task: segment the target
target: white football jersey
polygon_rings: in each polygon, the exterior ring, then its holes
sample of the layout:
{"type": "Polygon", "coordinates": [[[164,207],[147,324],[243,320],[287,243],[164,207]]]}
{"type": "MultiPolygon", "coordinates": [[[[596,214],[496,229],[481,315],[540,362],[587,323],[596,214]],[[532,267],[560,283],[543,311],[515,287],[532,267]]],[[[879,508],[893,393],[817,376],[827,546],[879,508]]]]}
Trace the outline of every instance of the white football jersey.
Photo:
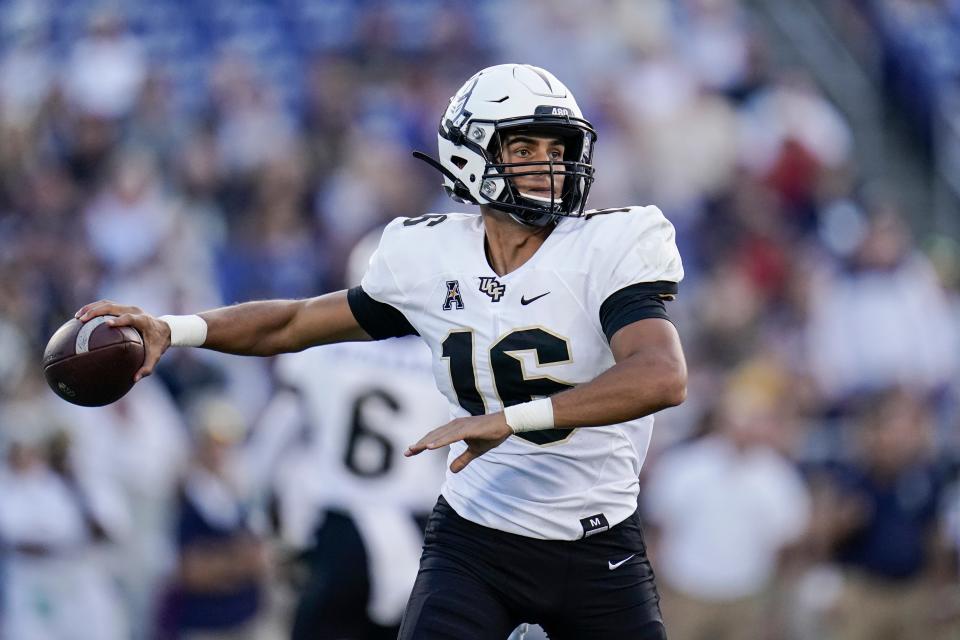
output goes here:
{"type": "MultiPolygon", "coordinates": [[[[655,206],[599,211],[582,218],[563,218],[535,254],[514,272],[499,277],[487,263],[482,217],[475,214],[435,214],[393,221],[386,229],[360,287],[370,298],[397,308],[432,350],[434,376],[455,417],[495,412],[509,405],[553,394],[592,379],[615,364],[600,318],[601,305],[612,294],[637,283],[679,282],[683,274],[672,226],[655,206]]],[[[477,524],[538,539],[574,540],[614,525],[631,515],[637,507],[638,477],[650,440],[653,420],[652,416],[604,427],[529,432],[511,437],[457,474],[448,473],[442,493],[459,515],[477,524]]],[[[449,461],[465,451],[465,443],[450,446],[449,461]]]]}
{"type": "MultiPolygon", "coordinates": [[[[436,502],[443,479],[444,461],[437,457],[423,456],[418,460],[408,460],[402,455],[407,446],[420,438],[425,428],[440,426],[449,420],[448,403],[436,389],[431,369],[431,352],[418,338],[410,337],[371,343],[335,344],[279,357],[277,375],[285,387],[275,397],[262,418],[264,440],[286,432],[288,445],[297,429],[306,428],[310,437],[283,455],[273,479],[279,501],[283,540],[296,547],[306,546],[329,509],[347,513],[358,530],[367,558],[367,567],[370,590],[367,611],[372,620],[384,625],[398,625],[416,576],[424,534],[412,516],[429,513],[436,502]]],[[[262,457],[272,445],[261,440],[254,448],[262,457]]]]}
{"type": "Polygon", "coordinates": [[[406,447],[420,438],[425,429],[443,425],[449,418],[447,402],[436,390],[431,370],[431,354],[421,341],[410,337],[377,342],[336,344],[280,356],[276,375],[288,391],[279,393],[264,417],[267,429],[295,420],[308,429],[308,446],[300,448],[294,465],[287,465],[290,477],[288,491],[295,491],[315,508],[339,508],[349,512],[354,505],[396,507],[411,512],[428,513],[436,501],[443,478],[442,464],[435,459],[409,460],[402,455],[406,447]]]}

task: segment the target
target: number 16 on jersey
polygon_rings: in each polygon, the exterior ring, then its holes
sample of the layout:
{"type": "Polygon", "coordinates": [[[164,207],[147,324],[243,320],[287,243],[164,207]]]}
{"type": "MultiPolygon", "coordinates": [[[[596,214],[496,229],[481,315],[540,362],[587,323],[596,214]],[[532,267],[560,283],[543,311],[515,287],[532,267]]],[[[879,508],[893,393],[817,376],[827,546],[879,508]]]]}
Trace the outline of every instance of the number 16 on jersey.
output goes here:
{"type": "MultiPolygon", "coordinates": [[[[539,326],[514,330],[499,339],[491,346],[487,355],[497,393],[504,408],[542,397],[546,397],[575,386],[548,376],[526,376],[519,352],[534,352],[538,366],[561,364],[570,362],[569,342],[539,326]]],[[[452,383],[459,404],[472,415],[483,415],[486,411],[486,404],[478,388],[474,360],[475,355],[474,332],[469,329],[458,329],[451,331],[442,343],[442,356],[448,363],[452,383]]],[[[553,444],[569,437],[573,431],[569,429],[550,429],[517,434],[517,436],[537,445],[553,444]]]]}

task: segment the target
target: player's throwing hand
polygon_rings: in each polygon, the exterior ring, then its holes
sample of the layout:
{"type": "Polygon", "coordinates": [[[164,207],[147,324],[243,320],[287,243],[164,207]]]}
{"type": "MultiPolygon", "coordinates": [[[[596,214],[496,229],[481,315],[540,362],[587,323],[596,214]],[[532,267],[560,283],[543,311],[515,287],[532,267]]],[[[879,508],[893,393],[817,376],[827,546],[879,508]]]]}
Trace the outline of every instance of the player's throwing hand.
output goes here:
{"type": "Polygon", "coordinates": [[[75,313],[75,317],[82,322],[86,322],[98,316],[109,315],[118,316],[108,320],[107,324],[114,326],[132,326],[142,334],[145,350],[145,356],[143,366],[134,374],[134,380],[138,381],[142,378],[151,374],[160,358],[171,344],[171,330],[167,323],[144,312],[138,307],[120,304],[107,300],[100,300],[84,306],[75,313]]]}

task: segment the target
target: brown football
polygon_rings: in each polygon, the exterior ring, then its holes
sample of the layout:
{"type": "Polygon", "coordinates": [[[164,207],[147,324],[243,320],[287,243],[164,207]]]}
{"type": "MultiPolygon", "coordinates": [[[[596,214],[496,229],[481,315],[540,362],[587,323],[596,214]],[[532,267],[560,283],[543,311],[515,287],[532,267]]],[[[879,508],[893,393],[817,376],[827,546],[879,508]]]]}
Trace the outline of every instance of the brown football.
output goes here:
{"type": "Polygon", "coordinates": [[[106,320],[115,316],[100,316],[83,323],[76,319],[71,319],[59,328],[50,339],[45,350],[42,364],[46,380],[53,391],[62,398],[74,404],[90,407],[106,405],[116,401],[128,392],[134,383],[134,375],[143,364],[145,352],[141,334],[132,327],[112,327],[106,324],[106,320]]]}

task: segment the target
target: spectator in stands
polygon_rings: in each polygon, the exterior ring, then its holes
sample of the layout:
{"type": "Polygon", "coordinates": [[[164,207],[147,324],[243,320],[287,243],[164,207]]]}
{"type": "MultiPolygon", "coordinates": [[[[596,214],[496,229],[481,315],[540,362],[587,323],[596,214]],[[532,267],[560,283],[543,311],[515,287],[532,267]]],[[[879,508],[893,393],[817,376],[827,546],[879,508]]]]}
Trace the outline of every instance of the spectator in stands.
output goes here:
{"type": "MultiPolygon", "coordinates": [[[[114,488],[129,515],[129,534],[110,549],[110,571],[123,590],[128,616],[133,621],[152,620],[163,582],[175,566],[175,550],[170,534],[178,480],[186,466],[189,446],[183,419],[166,389],[155,380],[137,385],[127,396],[107,407],[93,410],[60,403],[55,405],[64,415],[76,446],[74,456],[76,465],[84,474],[114,488]]],[[[150,625],[138,625],[134,630],[134,639],[146,640],[150,625]]]]}
{"type": "Polygon", "coordinates": [[[258,631],[264,596],[262,586],[267,574],[267,558],[263,541],[250,529],[248,512],[234,467],[236,448],[245,427],[243,417],[226,401],[208,396],[195,402],[191,421],[196,437],[195,460],[184,481],[178,515],[177,540],[179,547],[179,568],[165,613],[167,626],[175,630],[183,640],[259,640],[258,631]]]}
{"type": "MultiPolygon", "coordinates": [[[[960,567],[960,478],[954,477],[953,481],[945,493],[945,498],[942,503],[944,514],[944,531],[947,551],[942,570],[944,575],[951,578],[940,591],[935,600],[939,604],[933,623],[937,627],[955,630],[960,628],[960,601],[957,597],[955,585],[960,567]]],[[[946,640],[950,636],[944,635],[946,640]]]]}
{"type": "Polygon", "coordinates": [[[100,483],[96,487],[75,473],[69,456],[68,441],[34,405],[13,407],[7,405],[0,420],[5,442],[5,458],[0,473],[0,538],[3,542],[4,567],[2,592],[4,597],[0,619],[0,636],[11,639],[36,640],[127,640],[129,629],[118,593],[100,555],[111,542],[123,535],[126,515],[112,485],[100,483]]]}
{"type": "Polygon", "coordinates": [[[295,298],[306,297],[323,287],[324,263],[327,257],[317,249],[317,237],[311,222],[302,155],[292,151],[269,161],[255,177],[250,202],[234,226],[234,233],[225,247],[220,261],[223,277],[221,282],[228,300],[243,300],[278,297],[295,298]]]}
{"type": "Polygon", "coordinates": [[[777,603],[771,594],[784,550],[798,542],[806,531],[810,508],[808,491],[794,464],[779,452],[783,431],[789,431],[790,412],[785,411],[788,379],[773,371],[759,380],[747,368],[737,376],[723,395],[713,428],[707,435],[667,451],[651,469],[643,500],[649,523],[655,527],[654,556],[663,594],[662,610],[672,640],[753,640],[777,622],[770,616],[777,603]]]}
{"type": "Polygon", "coordinates": [[[942,573],[949,565],[944,561],[939,512],[942,478],[933,457],[931,415],[920,396],[898,388],[865,397],[857,426],[858,453],[853,461],[839,464],[831,471],[834,508],[830,522],[835,560],[845,569],[845,583],[835,620],[835,637],[839,640],[873,640],[879,638],[898,640],[933,637],[931,626],[936,582],[949,577],[942,573]]]}
{"type": "Polygon", "coordinates": [[[13,45],[0,56],[0,95],[4,103],[0,125],[20,127],[29,126],[54,87],[54,68],[45,31],[33,16],[23,15],[0,26],[0,36],[13,45]]]}
{"type": "Polygon", "coordinates": [[[289,151],[294,141],[294,124],[279,104],[278,97],[269,85],[256,76],[256,71],[252,61],[241,55],[226,55],[216,66],[211,80],[217,114],[217,143],[223,166],[231,171],[243,174],[254,171],[269,161],[278,157],[289,151]]]}
{"type": "Polygon", "coordinates": [[[838,401],[862,391],[874,391],[901,384],[931,391],[943,388],[955,378],[958,368],[958,348],[960,333],[942,287],[928,259],[914,248],[905,225],[889,201],[877,201],[874,206],[866,233],[849,259],[833,268],[827,267],[813,279],[810,294],[810,318],[808,328],[808,350],[812,371],[821,391],[827,398],[838,401]]]}
{"type": "Polygon", "coordinates": [[[700,81],[705,87],[725,92],[731,92],[744,84],[749,72],[749,56],[750,52],[749,31],[745,26],[746,16],[740,3],[735,0],[684,0],[679,3],[684,26],[690,35],[679,44],[685,57],[695,70],[700,81]]]}
{"type": "Polygon", "coordinates": [[[109,276],[123,275],[145,263],[159,252],[172,229],[174,212],[157,181],[156,163],[154,157],[148,152],[141,150],[120,153],[115,157],[108,185],[95,198],[84,214],[86,229],[90,241],[109,276]]]}
{"type": "Polygon", "coordinates": [[[71,103],[84,114],[106,119],[115,119],[125,116],[133,106],[146,75],[146,61],[140,45],[127,29],[122,16],[107,9],[102,9],[91,17],[88,35],[75,43],[64,75],[64,85],[71,103]]]}
{"type": "Polygon", "coordinates": [[[639,150],[644,159],[642,172],[632,179],[642,185],[642,193],[672,212],[671,219],[685,226],[683,216],[698,212],[704,200],[714,197],[732,180],[737,158],[737,115],[728,100],[702,89],[692,69],[669,47],[650,53],[632,67],[625,76],[623,86],[617,87],[631,113],[627,123],[633,150],[639,150]]]}
{"type": "Polygon", "coordinates": [[[755,178],[771,186],[795,215],[808,215],[819,183],[824,174],[843,169],[850,160],[852,149],[852,136],[849,126],[840,113],[822,94],[812,79],[800,71],[781,71],[773,83],[751,96],[741,108],[741,135],[740,158],[743,167],[755,178]]]}

